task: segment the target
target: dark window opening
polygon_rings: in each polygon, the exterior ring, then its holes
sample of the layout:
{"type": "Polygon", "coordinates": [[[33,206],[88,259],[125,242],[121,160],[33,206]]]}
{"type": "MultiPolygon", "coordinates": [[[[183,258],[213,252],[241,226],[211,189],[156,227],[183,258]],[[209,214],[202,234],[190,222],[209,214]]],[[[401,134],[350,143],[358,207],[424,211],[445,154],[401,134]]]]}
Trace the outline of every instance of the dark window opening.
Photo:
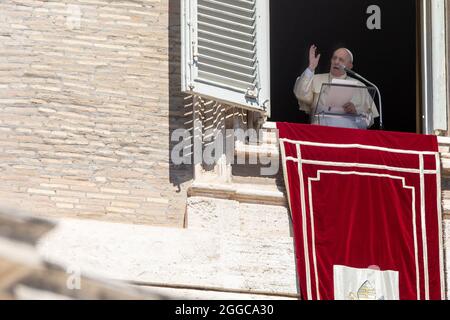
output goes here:
{"type": "MultiPolygon", "coordinates": [[[[385,130],[409,132],[417,132],[418,115],[416,59],[417,57],[416,0],[322,0],[306,1],[278,0],[271,3],[271,121],[281,121],[303,123],[308,123],[308,116],[299,110],[297,101],[292,91],[296,78],[308,67],[308,49],[311,44],[316,44],[322,56],[317,73],[329,73],[331,57],[334,49],[341,47],[348,47],[355,54],[354,70],[378,85],[382,94],[385,130]],[[378,5],[381,9],[381,30],[369,30],[366,24],[370,15],[366,12],[369,5],[378,5]]],[[[372,128],[378,128],[378,120],[372,128]]]]}

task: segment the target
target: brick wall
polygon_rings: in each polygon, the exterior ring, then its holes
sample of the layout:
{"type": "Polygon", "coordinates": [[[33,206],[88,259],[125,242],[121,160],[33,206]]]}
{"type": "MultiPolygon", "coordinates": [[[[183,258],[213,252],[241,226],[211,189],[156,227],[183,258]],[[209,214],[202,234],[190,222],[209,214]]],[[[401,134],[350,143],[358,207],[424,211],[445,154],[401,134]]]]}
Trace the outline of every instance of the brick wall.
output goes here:
{"type": "Polygon", "coordinates": [[[112,221],[170,226],[183,226],[186,189],[192,178],[192,167],[173,167],[169,165],[170,131],[185,126],[187,108],[180,93],[180,66],[179,1],[165,0],[45,0],[1,0],[0,8],[0,202],[48,216],[88,218],[112,221]]]}

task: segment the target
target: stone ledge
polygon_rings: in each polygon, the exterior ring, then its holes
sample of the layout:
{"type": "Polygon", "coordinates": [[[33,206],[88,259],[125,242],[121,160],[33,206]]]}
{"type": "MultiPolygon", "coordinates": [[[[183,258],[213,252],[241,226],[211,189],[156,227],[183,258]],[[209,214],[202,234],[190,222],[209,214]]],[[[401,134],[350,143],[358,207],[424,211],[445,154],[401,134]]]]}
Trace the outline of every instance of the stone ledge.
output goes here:
{"type": "Polygon", "coordinates": [[[256,158],[264,157],[279,158],[280,154],[278,144],[263,144],[257,145],[245,144],[241,142],[236,142],[235,147],[235,156],[252,156],[256,158]]]}
{"type": "Polygon", "coordinates": [[[130,282],[130,284],[135,286],[141,290],[151,289],[151,293],[155,294],[155,292],[161,295],[177,297],[177,299],[212,300],[262,300],[260,299],[269,300],[297,300],[301,299],[300,294],[277,292],[258,291],[250,290],[240,290],[220,288],[184,285],[176,285],[152,283],[140,282],[130,282]]]}
{"type": "Polygon", "coordinates": [[[245,185],[229,184],[201,183],[195,182],[188,190],[188,196],[191,197],[196,196],[209,197],[219,199],[224,199],[233,200],[246,203],[254,203],[270,205],[274,205],[287,206],[286,198],[284,193],[273,188],[263,189],[256,189],[255,185],[249,186],[245,185]]]}
{"type": "Polygon", "coordinates": [[[450,137],[438,136],[437,139],[438,139],[438,143],[441,145],[450,145],[450,137]]]}
{"type": "Polygon", "coordinates": [[[263,129],[274,130],[276,130],[277,129],[276,124],[276,122],[266,121],[263,125],[263,129]]]}
{"type": "Polygon", "coordinates": [[[49,261],[67,266],[76,266],[86,275],[108,279],[119,279],[130,284],[138,284],[142,287],[163,285],[167,288],[204,289],[231,292],[238,298],[237,292],[245,292],[251,295],[257,294],[291,296],[298,295],[295,267],[295,259],[293,239],[286,236],[260,234],[241,232],[241,222],[232,218],[235,214],[245,216],[238,212],[230,212],[230,216],[222,214],[223,208],[219,205],[208,208],[214,216],[220,216],[222,223],[215,229],[175,229],[67,219],[60,221],[57,228],[42,239],[38,246],[39,253],[49,261]]]}

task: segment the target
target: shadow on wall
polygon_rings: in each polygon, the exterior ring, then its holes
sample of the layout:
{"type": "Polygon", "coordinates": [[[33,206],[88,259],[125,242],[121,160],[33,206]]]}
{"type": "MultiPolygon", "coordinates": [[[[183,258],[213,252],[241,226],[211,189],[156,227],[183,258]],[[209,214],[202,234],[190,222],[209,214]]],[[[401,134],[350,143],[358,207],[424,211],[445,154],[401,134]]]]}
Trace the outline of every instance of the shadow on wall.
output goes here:
{"type": "MultiPolygon", "coordinates": [[[[182,184],[193,180],[193,168],[191,164],[175,165],[173,163],[171,153],[174,147],[179,141],[172,142],[171,139],[173,131],[180,129],[187,129],[192,137],[193,127],[193,111],[191,98],[181,92],[181,51],[180,0],[169,0],[169,50],[168,54],[169,58],[169,146],[169,156],[170,162],[169,166],[170,174],[170,181],[177,189],[178,194],[182,191],[182,184]]],[[[192,148],[189,146],[187,154],[191,153],[192,148]]]]}

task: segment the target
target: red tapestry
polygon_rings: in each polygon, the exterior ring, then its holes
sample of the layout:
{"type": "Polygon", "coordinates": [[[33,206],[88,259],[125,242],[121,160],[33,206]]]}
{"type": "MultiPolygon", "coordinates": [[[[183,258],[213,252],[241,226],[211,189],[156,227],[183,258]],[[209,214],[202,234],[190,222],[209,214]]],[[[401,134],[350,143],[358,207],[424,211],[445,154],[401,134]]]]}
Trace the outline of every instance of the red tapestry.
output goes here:
{"type": "Polygon", "coordinates": [[[278,123],[285,181],[293,220],[298,278],[302,298],[310,300],[388,300],[392,299],[411,300],[444,300],[444,280],[440,178],[440,161],[436,136],[336,128],[296,124],[278,123]]]}

